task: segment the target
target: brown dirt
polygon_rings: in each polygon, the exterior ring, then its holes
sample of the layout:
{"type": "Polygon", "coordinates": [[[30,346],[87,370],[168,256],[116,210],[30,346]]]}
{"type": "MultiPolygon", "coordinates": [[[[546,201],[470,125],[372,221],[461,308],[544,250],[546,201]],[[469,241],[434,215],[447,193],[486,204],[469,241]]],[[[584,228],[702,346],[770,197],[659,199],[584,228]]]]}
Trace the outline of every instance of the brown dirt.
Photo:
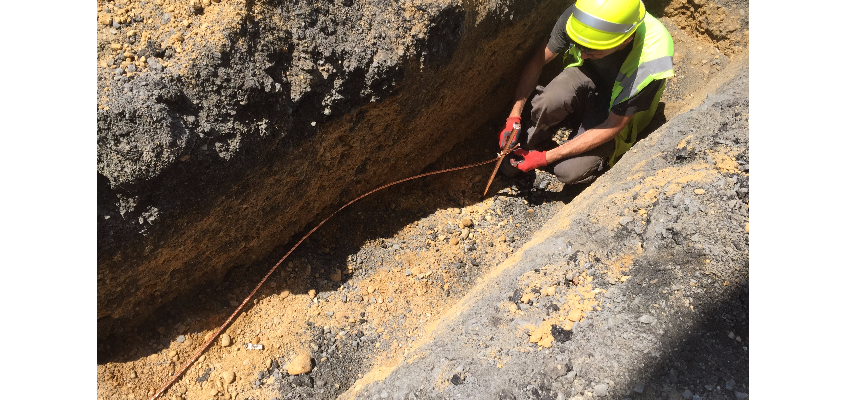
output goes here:
{"type": "MultiPolygon", "coordinates": [[[[538,214],[559,212],[563,202],[551,201],[535,207],[526,204],[520,219],[504,211],[493,196],[481,201],[477,200],[493,165],[481,168],[433,178],[413,186],[390,190],[345,211],[313,237],[263,289],[258,298],[225,331],[232,339],[230,346],[223,346],[220,338],[166,394],[173,399],[269,399],[275,396],[269,377],[262,386],[253,385],[258,371],[270,369],[277,359],[290,363],[305,355],[313,359],[315,368],[321,368],[327,360],[314,350],[314,326],[333,333],[339,342],[359,331],[379,338],[362,351],[356,375],[360,384],[336,383],[342,391],[381,376],[408,354],[475,282],[513,253],[510,239],[540,226],[545,220],[538,214]],[[332,266],[318,265],[311,255],[342,251],[344,239],[359,243],[358,256],[332,266]],[[460,275],[454,263],[469,261],[462,247],[472,243],[487,250],[474,274],[460,275]],[[460,229],[463,218],[473,221],[467,235],[460,229]],[[246,343],[261,344],[264,350],[247,350],[246,343]],[[397,221],[380,221],[380,215],[393,215],[397,221]],[[391,257],[383,249],[399,246],[391,257]],[[483,220],[491,224],[485,229],[478,228],[483,220]],[[433,211],[421,216],[421,209],[433,211]]],[[[140,399],[150,397],[230,313],[274,261],[259,263],[209,293],[183,300],[179,313],[163,315],[158,326],[145,328],[122,343],[112,343],[112,360],[97,365],[97,399],[140,399]],[[177,343],[179,335],[185,335],[185,342],[177,343]]],[[[663,20],[675,40],[675,73],[664,96],[666,119],[690,108],[698,89],[722,72],[734,57],[746,57],[747,31],[739,28],[743,12],[712,4],[673,0],[663,20]],[[705,22],[714,28],[703,29],[705,22]]],[[[172,62],[183,62],[191,57],[195,40],[217,41],[232,16],[245,11],[243,2],[207,2],[202,15],[192,14],[185,3],[159,0],[151,2],[128,1],[121,12],[105,14],[102,3],[98,4],[98,63],[106,62],[115,50],[134,54],[141,48],[112,33],[104,22],[137,16],[149,18],[156,7],[171,13],[171,21],[161,29],[137,29],[140,38],[171,44],[179,55],[172,62]],[[170,35],[169,29],[187,33],[170,35]]],[[[515,334],[527,338],[523,351],[550,346],[551,324],[561,324],[567,329],[587,311],[599,306],[592,278],[584,274],[568,277],[576,284],[566,288],[555,286],[556,276],[569,273],[565,265],[551,265],[523,277],[522,299],[528,301],[541,296],[559,296],[565,305],[538,325],[522,326],[515,334]]],[[[705,169],[694,168],[690,171],[675,170],[652,178],[673,181],[678,189],[688,182],[706,180],[705,169]]],[[[620,259],[610,264],[617,266],[605,272],[605,279],[626,281],[630,259],[620,259]]],[[[457,149],[435,165],[453,166],[467,163],[469,149],[457,149]]],[[[721,168],[736,169],[734,154],[712,154],[721,168]]],[[[621,198],[643,198],[648,205],[656,194],[636,187],[621,198]]],[[[499,178],[492,190],[506,197],[518,191],[499,178]]],[[[621,216],[613,209],[608,215],[596,215],[598,224],[617,224],[621,216]]],[[[502,313],[523,313],[514,303],[504,302],[502,313]]],[[[546,191],[562,194],[562,186],[554,183],[546,191]]],[[[473,149],[477,160],[491,157],[473,149]]],[[[138,68],[145,68],[144,60],[134,59],[138,68]]],[[[645,182],[644,188],[664,185],[645,182]]]]}

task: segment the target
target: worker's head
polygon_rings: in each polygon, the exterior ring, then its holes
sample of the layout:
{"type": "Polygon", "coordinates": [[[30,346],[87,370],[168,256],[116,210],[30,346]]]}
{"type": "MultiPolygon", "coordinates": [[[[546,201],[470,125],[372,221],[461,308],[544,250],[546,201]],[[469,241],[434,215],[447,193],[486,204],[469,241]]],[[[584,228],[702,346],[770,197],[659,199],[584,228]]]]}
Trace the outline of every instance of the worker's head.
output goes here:
{"type": "Polygon", "coordinates": [[[585,59],[596,58],[602,58],[623,47],[632,39],[632,35],[643,21],[646,14],[645,7],[641,0],[577,0],[573,13],[567,21],[565,31],[581,51],[581,57],[585,59]]]}

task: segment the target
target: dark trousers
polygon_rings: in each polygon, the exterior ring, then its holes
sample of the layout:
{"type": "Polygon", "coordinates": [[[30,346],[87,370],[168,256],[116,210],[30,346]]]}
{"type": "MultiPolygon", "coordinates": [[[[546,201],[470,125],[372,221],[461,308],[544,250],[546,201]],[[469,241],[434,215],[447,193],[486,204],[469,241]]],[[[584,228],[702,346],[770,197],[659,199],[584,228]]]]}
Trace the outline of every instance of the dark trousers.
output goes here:
{"type": "MultiPolygon", "coordinates": [[[[588,129],[596,127],[607,119],[611,90],[599,90],[590,72],[581,67],[566,68],[546,86],[537,86],[538,93],[531,100],[531,126],[527,131],[527,135],[522,142],[522,148],[530,150],[548,150],[557,146],[552,137],[558,127],[565,126],[573,128],[570,140],[582,134],[588,129]]],[[[587,152],[553,163],[545,169],[551,169],[560,181],[566,184],[577,184],[591,182],[602,173],[608,159],[615,150],[615,141],[611,140],[587,152]]]]}

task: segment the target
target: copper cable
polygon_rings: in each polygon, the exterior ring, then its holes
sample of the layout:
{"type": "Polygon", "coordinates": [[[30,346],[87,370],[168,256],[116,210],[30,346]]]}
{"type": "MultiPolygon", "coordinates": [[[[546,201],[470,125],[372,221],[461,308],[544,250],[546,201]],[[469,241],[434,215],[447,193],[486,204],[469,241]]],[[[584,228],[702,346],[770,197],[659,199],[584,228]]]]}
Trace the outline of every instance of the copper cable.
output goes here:
{"type": "Polygon", "coordinates": [[[154,400],[164,393],[171,385],[175,383],[178,379],[211,344],[239,313],[242,309],[256,293],[270,276],[297,247],[308,237],[332,217],[348,206],[361,199],[375,192],[400,183],[427,176],[471,168],[502,160],[505,155],[511,150],[503,153],[497,158],[469,165],[420,174],[384,185],[370,191],[352,200],[341,207],[323,220],[313,228],[294,245],[270,270],[253,290],[230,316],[200,348],[194,353],[177,373],[149,399],[154,400]]]}
{"type": "MultiPolygon", "coordinates": [[[[502,152],[498,154],[497,162],[495,167],[489,179],[483,194],[484,198],[500,166],[505,157],[514,150],[520,146],[517,144],[509,149],[507,145],[505,145],[506,148],[502,152]]],[[[506,144],[511,143],[515,140],[516,136],[520,130],[520,126],[518,127],[514,125],[509,138],[506,144]]]]}

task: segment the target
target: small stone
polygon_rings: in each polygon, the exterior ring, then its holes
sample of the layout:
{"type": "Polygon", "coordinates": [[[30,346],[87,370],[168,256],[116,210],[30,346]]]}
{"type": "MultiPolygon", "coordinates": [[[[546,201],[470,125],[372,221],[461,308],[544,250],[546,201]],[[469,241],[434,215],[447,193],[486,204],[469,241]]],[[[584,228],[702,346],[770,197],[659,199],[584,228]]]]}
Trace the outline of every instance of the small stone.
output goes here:
{"type": "Polygon", "coordinates": [[[702,195],[706,193],[707,192],[703,189],[697,188],[699,189],[695,189],[694,192],[697,195],[702,195]]]}
{"type": "Polygon", "coordinates": [[[502,236],[498,237],[497,241],[501,243],[504,243],[506,240],[506,238],[503,234],[502,236]]]}
{"type": "Polygon", "coordinates": [[[123,75],[124,71],[123,69],[119,67],[120,68],[116,68],[114,72],[115,75],[123,75]]]}
{"type": "Polygon", "coordinates": [[[618,223],[623,226],[630,222],[631,222],[635,219],[632,218],[634,217],[626,216],[619,219],[618,223]]]}
{"type": "Polygon", "coordinates": [[[470,227],[474,224],[473,223],[470,219],[466,218],[463,218],[461,221],[461,226],[464,227],[470,227]]]}
{"type": "Polygon", "coordinates": [[[331,280],[335,282],[337,282],[341,281],[342,277],[342,273],[340,269],[335,269],[333,273],[330,276],[331,280]]]}
{"type": "Polygon", "coordinates": [[[735,336],[733,332],[729,332],[728,336],[730,339],[734,339],[735,337],[735,336]]]}
{"type": "Polygon", "coordinates": [[[567,373],[565,377],[566,381],[572,381],[576,378],[577,372],[578,371],[572,370],[567,373]]]}
{"type": "Polygon", "coordinates": [[[227,347],[231,345],[232,343],[231,337],[227,334],[226,333],[221,335],[221,346],[223,347],[227,347]]]}
{"type": "Polygon", "coordinates": [[[222,375],[225,384],[230,384],[234,382],[235,378],[235,373],[231,371],[224,371],[222,375]]]}
{"type": "Polygon", "coordinates": [[[179,335],[176,340],[178,343],[182,343],[186,341],[185,335],[179,335]]]}
{"type": "Polygon", "coordinates": [[[633,390],[638,393],[643,393],[644,391],[645,384],[641,382],[640,382],[636,384],[633,390]]]}
{"type": "Polygon", "coordinates": [[[748,233],[749,233],[749,224],[750,223],[746,222],[744,228],[745,232],[748,233]]]}
{"type": "Polygon", "coordinates": [[[303,352],[298,355],[288,364],[286,368],[287,372],[291,375],[297,375],[309,372],[312,370],[311,357],[308,352],[303,352]]]}
{"type": "Polygon", "coordinates": [[[314,299],[316,296],[316,291],[314,289],[310,289],[308,292],[309,297],[312,299],[314,299]]]}
{"type": "Polygon", "coordinates": [[[599,384],[594,387],[594,392],[595,396],[601,397],[605,397],[607,395],[609,386],[606,384],[599,384]]]}
{"type": "Polygon", "coordinates": [[[582,318],[582,314],[583,314],[581,310],[571,309],[573,310],[570,310],[567,316],[567,319],[573,322],[577,322],[578,321],[582,318]]]}
{"type": "Polygon", "coordinates": [[[467,239],[470,233],[469,229],[465,228],[461,231],[460,239],[464,240],[467,239]]]}
{"type": "Polygon", "coordinates": [[[137,376],[136,372],[133,369],[131,372],[130,370],[129,377],[131,379],[135,379],[137,376]]]}
{"type": "Polygon", "coordinates": [[[457,245],[459,242],[460,241],[459,238],[453,237],[451,237],[449,243],[451,245],[457,245]]]}
{"type": "Polygon", "coordinates": [[[639,322],[647,324],[651,324],[655,322],[656,320],[656,318],[652,316],[648,315],[642,315],[638,320],[639,322]]]}
{"type": "Polygon", "coordinates": [[[682,394],[682,397],[686,400],[691,400],[693,396],[693,394],[690,390],[686,389],[682,394]]]}
{"type": "Polygon", "coordinates": [[[556,286],[549,286],[551,287],[547,287],[541,291],[541,294],[544,296],[554,296],[556,293],[556,286]]]}
{"type": "Polygon", "coordinates": [[[290,291],[288,290],[284,290],[284,291],[280,293],[280,298],[281,300],[285,299],[290,295],[290,291]]]}
{"type": "Polygon", "coordinates": [[[736,399],[741,400],[745,399],[749,396],[746,393],[735,391],[735,395],[736,399]]]}
{"type": "Polygon", "coordinates": [[[735,380],[731,379],[726,382],[725,387],[727,390],[731,390],[734,389],[735,385],[735,380]]]}
{"type": "Polygon", "coordinates": [[[169,353],[169,357],[171,358],[175,357],[178,354],[176,350],[171,350],[169,353]]]}

